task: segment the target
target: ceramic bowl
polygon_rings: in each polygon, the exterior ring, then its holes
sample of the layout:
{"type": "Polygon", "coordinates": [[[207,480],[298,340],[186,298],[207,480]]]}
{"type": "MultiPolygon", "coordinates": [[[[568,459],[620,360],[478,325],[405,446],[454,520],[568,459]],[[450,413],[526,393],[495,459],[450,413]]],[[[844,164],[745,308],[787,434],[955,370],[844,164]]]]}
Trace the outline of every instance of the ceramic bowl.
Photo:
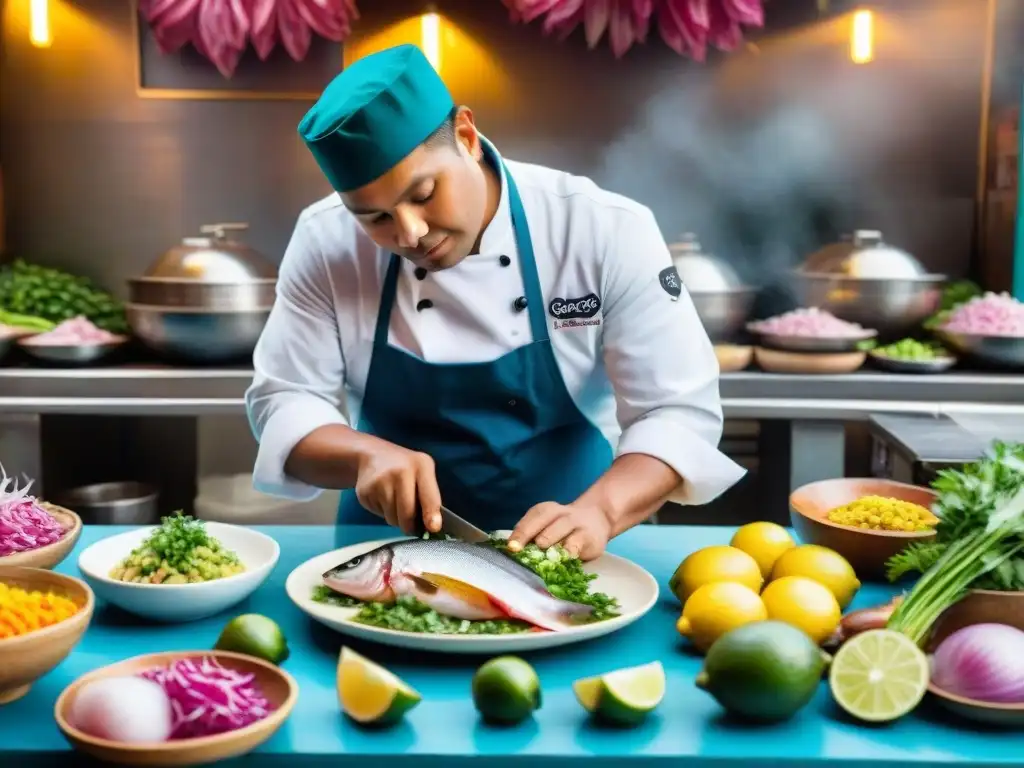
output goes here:
{"type": "Polygon", "coordinates": [[[91,620],[94,608],[94,594],[84,582],[76,578],[44,569],[2,565],[0,569],[0,583],[30,591],[51,592],[69,598],[81,608],[78,612],[60,623],[15,637],[0,639],[0,704],[7,704],[26,695],[34,682],[58,666],[79,642],[91,620]]]}
{"type": "Polygon", "coordinates": [[[986,725],[1018,729],[1024,727],[1024,704],[1005,704],[984,702],[966,698],[945,691],[932,683],[928,687],[928,691],[931,696],[940,706],[961,718],[986,725]]]}
{"type": "Polygon", "coordinates": [[[866,352],[859,351],[832,353],[794,352],[757,347],[754,351],[755,361],[762,370],[773,373],[796,374],[841,374],[854,372],[862,367],[867,357],[866,352]]]}
{"type": "Polygon", "coordinates": [[[199,650],[156,653],[130,658],[89,672],[68,685],[57,699],[54,708],[54,718],[63,735],[74,748],[109,763],[134,766],[188,766],[206,764],[247,754],[273,736],[290,715],[298,698],[298,686],[293,677],[279,667],[259,659],[241,654],[222,651],[199,650]],[[79,730],[68,720],[75,698],[86,684],[95,680],[116,676],[131,675],[156,666],[166,666],[178,660],[211,656],[224,666],[255,675],[256,682],[273,707],[273,712],[259,722],[235,731],[211,736],[151,743],[128,744],[95,737],[79,730]]]}
{"type": "Polygon", "coordinates": [[[1018,591],[972,590],[963,598],[945,611],[934,624],[928,644],[928,650],[934,650],[947,637],[958,630],[971,625],[987,623],[1007,624],[1024,632],[1024,592],[1018,591]]]}
{"type": "Polygon", "coordinates": [[[197,620],[217,614],[243,601],[264,583],[280,557],[280,547],[272,537],[246,527],[206,521],[205,528],[209,534],[238,555],[246,569],[243,573],[202,583],[172,584],[143,584],[118,581],[108,575],[117,565],[156,530],[156,526],[141,528],[97,541],[82,552],[77,566],[98,597],[128,612],[147,619],[169,623],[179,623],[197,620]]]}
{"type": "Polygon", "coordinates": [[[889,480],[873,478],[840,478],[809,483],[795,490],[790,496],[791,523],[803,543],[815,544],[830,548],[848,560],[861,580],[885,581],[885,564],[888,559],[901,551],[910,543],[930,540],[936,535],[934,530],[915,532],[899,532],[854,528],[830,522],[826,516],[833,509],[867,495],[875,495],[894,498],[915,503],[930,509],[937,497],[936,493],[930,489],[889,480]]]}
{"type": "Polygon", "coordinates": [[[753,356],[753,348],[749,346],[726,344],[718,344],[714,348],[721,372],[733,372],[745,369],[751,363],[753,356]]]}
{"type": "Polygon", "coordinates": [[[59,365],[72,366],[83,366],[99,362],[109,357],[122,348],[130,339],[121,335],[118,339],[107,342],[75,345],[60,345],[41,343],[31,337],[20,339],[16,342],[20,349],[30,356],[40,361],[59,365]]]}
{"type": "Polygon", "coordinates": [[[77,514],[65,508],[44,502],[39,502],[41,506],[55,518],[64,528],[65,532],[62,538],[52,544],[33,550],[16,553],[0,557],[0,566],[20,566],[33,568],[52,569],[61,563],[73,549],[79,538],[82,530],[82,521],[77,514]]]}

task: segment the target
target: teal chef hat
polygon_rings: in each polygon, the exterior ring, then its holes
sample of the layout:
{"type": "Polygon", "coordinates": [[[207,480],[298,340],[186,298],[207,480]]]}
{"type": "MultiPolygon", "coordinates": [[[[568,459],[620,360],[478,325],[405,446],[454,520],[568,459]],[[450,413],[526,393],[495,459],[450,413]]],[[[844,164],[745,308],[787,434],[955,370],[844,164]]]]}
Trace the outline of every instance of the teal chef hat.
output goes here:
{"type": "Polygon", "coordinates": [[[333,79],[299,124],[299,133],[325,175],[337,191],[343,192],[358,188],[378,178],[397,164],[438,129],[454,108],[454,102],[446,86],[419,48],[413,45],[400,45],[367,56],[358,60],[333,79]]]}

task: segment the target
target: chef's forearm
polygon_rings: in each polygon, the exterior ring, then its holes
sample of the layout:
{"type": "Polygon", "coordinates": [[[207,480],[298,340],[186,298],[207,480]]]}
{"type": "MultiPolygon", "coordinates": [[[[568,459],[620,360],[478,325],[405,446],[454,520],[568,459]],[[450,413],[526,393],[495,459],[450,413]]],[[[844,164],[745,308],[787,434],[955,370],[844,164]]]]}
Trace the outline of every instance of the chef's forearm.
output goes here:
{"type": "Polygon", "coordinates": [[[382,442],[377,438],[340,424],[332,424],[317,428],[297,443],[285,462],[285,473],[300,481],[319,488],[343,490],[355,487],[361,460],[382,442]]]}
{"type": "Polygon", "coordinates": [[[604,512],[612,528],[611,536],[615,537],[634,526],[643,522],[658,510],[683,480],[678,473],[659,459],[645,454],[632,453],[619,456],[607,471],[577,500],[577,504],[596,507],[604,512]]]}

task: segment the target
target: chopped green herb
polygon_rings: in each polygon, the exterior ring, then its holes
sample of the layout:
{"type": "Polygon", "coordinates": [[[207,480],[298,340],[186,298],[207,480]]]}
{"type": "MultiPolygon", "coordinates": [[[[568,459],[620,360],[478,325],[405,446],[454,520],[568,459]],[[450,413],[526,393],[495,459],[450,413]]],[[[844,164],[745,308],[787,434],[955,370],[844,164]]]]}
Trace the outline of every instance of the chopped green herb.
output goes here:
{"type": "MultiPolygon", "coordinates": [[[[514,620],[495,620],[469,621],[443,615],[412,597],[401,597],[394,603],[364,603],[335,592],[322,584],[314,588],[312,598],[315,602],[342,607],[361,607],[354,620],[365,624],[404,631],[437,634],[510,634],[532,631],[533,627],[525,622],[514,620]]],[[[531,542],[519,553],[508,552],[504,539],[493,538],[490,543],[538,574],[556,597],[593,606],[591,621],[602,621],[617,616],[618,604],[615,599],[605,594],[590,591],[590,583],[597,575],[585,572],[581,559],[571,557],[560,544],[544,550],[531,542]]],[[[427,534],[423,538],[443,538],[427,534]]]]}

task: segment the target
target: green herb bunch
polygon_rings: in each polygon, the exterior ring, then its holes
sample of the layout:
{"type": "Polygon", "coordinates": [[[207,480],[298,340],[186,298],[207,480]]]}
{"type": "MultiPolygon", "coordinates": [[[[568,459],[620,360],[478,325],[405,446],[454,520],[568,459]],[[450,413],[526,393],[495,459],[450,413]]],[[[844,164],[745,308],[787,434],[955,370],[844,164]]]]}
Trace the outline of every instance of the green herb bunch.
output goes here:
{"type": "Polygon", "coordinates": [[[983,588],[1011,591],[1024,590],[1024,444],[996,441],[985,458],[958,469],[942,470],[932,485],[939,495],[932,509],[939,519],[935,538],[930,542],[913,544],[887,562],[887,576],[892,582],[909,573],[918,572],[923,574],[890,618],[887,627],[903,632],[920,644],[925,642],[932,626],[942,613],[972,589],[983,588]]]}
{"type": "Polygon", "coordinates": [[[211,541],[203,522],[188,515],[182,515],[179,511],[176,515],[163,517],[161,526],[145,541],[136,549],[136,553],[149,549],[176,570],[186,572],[190,569],[193,551],[199,547],[211,547],[211,541]]]}

